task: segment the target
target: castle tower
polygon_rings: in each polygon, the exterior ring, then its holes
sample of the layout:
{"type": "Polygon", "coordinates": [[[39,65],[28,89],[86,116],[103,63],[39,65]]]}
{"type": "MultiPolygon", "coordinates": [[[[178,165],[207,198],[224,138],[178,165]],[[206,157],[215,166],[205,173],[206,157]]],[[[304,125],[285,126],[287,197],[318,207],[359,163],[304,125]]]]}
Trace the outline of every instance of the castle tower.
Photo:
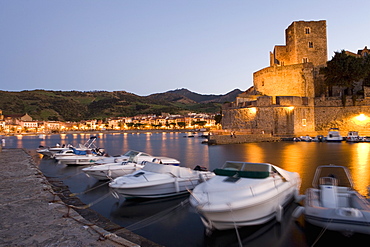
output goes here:
{"type": "Polygon", "coordinates": [[[326,23],[325,19],[320,21],[297,21],[292,23],[285,31],[286,45],[284,46],[275,46],[273,51],[270,55],[270,67],[275,65],[280,66],[305,63],[311,62],[315,67],[325,65],[327,61],[327,44],[326,23]]]}
{"type": "Polygon", "coordinates": [[[274,51],[270,53],[270,66],[254,73],[253,76],[254,89],[258,92],[264,95],[275,96],[315,97],[315,84],[317,80],[317,74],[318,68],[326,65],[327,59],[327,46],[326,23],[325,19],[320,21],[298,21],[294,22],[285,30],[286,40],[286,45],[279,45],[274,47],[274,51]]]}

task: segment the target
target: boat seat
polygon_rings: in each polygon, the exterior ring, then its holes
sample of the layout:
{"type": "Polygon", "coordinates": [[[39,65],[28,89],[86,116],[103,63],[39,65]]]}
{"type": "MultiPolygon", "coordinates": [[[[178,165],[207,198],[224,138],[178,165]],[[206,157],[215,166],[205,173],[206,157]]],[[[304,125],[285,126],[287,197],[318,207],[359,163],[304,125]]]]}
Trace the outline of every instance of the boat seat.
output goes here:
{"type": "Polygon", "coordinates": [[[320,200],[321,204],[323,207],[332,208],[337,208],[338,206],[338,188],[337,183],[338,185],[338,181],[336,178],[332,177],[322,177],[319,179],[320,187],[320,200]]]}
{"type": "Polygon", "coordinates": [[[338,201],[338,206],[341,207],[350,207],[349,200],[350,202],[349,198],[351,196],[347,193],[337,193],[338,201]]]}
{"type": "Polygon", "coordinates": [[[337,186],[329,185],[320,185],[320,201],[323,207],[332,208],[337,208],[338,206],[338,201],[337,186]]]}

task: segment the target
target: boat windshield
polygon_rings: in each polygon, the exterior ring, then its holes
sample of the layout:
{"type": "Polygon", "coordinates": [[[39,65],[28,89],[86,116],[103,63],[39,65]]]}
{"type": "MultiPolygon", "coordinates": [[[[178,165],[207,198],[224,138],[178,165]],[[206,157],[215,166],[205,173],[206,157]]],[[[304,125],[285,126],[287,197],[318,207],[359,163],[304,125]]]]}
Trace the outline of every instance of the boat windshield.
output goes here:
{"type": "Polygon", "coordinates": [[[333,184],[331,185],[336,185],[342,187],[348,187],[352,188],[353,186],[352,180],[350,176],[349,172],[345,167],[339,166],[334,166],[327,165],[329,166],[321,166],[317,168],[314,179],[312,184],[316,189],[321,184],[327,184],[325,183],[332,181],[336,181],[334,182],[338,184],[333,184]],[[334,180],[330,180],[331,177],[334,180]]]}
{"type": "Polygon", "coordinates": [[[132,156],[135,156],[139,154],[139,153],[140,152],[131,150],[127,152],[123,155],[126,156],[130,156],[128,157],[132,156]]]}
{"type": "Polygon", "coordinates": [[[232,170],[236,170],[240,171],[242,168],[244,164],[243,162],[226,162],[223,167],[223,169],[232,170]]]}

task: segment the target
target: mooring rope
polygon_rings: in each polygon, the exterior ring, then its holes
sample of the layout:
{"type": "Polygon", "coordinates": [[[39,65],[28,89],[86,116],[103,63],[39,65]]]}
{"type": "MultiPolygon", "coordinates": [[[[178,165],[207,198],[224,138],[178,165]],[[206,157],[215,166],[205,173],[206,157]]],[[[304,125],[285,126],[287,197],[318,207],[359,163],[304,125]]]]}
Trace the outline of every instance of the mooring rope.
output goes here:
{"type": "Polygon", "coordinates": [[[153,224],[162,220],[164,220],[165,217],[168,217],[171,212],[180,207],[182,207],[186,205],[189,201],[189,199],[185,199],[185,200],[174,206],[158,213],[151,216],[140,221],[134,223],[124,228],[131,230],[129,231],[133,231],[138,230],[153,224]]]}
{"type": "Polygon", "coordinates": [[[71,197],[80,195],[84,194],[93,190],[101,187],[111,182],[112,181],[108,181],[106,182],[105,182],[97,186],[91,188],[82,192],[77,193],[73,193],[69,195],[71,197]]]}
{"type": "Polygon", "coordinates": [[[236,225],[236,223],[234,219],[233,211],[230,204],[228,202],[227,206],[228,204],[229,208],[232,218],[234,224],[234,228],[236,232],[237,239],[238,239],[239,246],[241,247],[243,246],[239,233],[238,229],[236,225]]]}
{"type": "Polygon", "coordinates": [[[320,239],[326,231],[330,223],[332,222],[333,218],[330,218],[327,225],[323,228],[322,229],[320,233],[314,242],[311,246],[312,247],[314,247],[316,244],[320,239]]]}

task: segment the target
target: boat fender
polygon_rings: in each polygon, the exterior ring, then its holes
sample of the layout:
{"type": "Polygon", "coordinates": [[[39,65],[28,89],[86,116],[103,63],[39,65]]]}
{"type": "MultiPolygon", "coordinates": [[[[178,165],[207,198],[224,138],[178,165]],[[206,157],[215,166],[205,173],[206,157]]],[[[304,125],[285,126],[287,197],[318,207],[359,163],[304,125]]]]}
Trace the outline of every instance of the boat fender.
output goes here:
{"type": "Polygon", "coordinates": [[[179,178],[175,177],[175,182],[174,182],[176,193],[178,193],[180,191],[178,179],[179,178]]]}
{"type": "Polygon", "coordinates": [[[298,190],[295,190],[294,195],[295,204],[296,203],[298,203],[305,199],[305,195],[299,195],[299,194],[298,190]]]}
{"type": "Polygon", "coordinates": [[[119,195],[114,191],[111,192],[113,197],[118,200],[119,199],[119,195]]]}
{"type": "Polygon", "coordinates": [[[282,220],[283,211],[283,207],[280,205],[279,204],[276,210],[276,218],[277,222],[281,222],[282,220]]]}
{"type": "Polygon", "coordinates": [[[199,182],[201,183],[206,181],[204,174],[200,173],[199,174],[199,182]]]}
{"type": "Polygon", "coordinates": [[[154,163],[162,164],[162,163],[161,159],[154,158],[152,161],[154,163]]]}
{"type": "Polygon", "coordinates": [[[299,206],[297,207],[296,207],[292,214],[292,216],[295,220],[297,219],[304,213],[305,209],[303,206],[299,206]]]}

